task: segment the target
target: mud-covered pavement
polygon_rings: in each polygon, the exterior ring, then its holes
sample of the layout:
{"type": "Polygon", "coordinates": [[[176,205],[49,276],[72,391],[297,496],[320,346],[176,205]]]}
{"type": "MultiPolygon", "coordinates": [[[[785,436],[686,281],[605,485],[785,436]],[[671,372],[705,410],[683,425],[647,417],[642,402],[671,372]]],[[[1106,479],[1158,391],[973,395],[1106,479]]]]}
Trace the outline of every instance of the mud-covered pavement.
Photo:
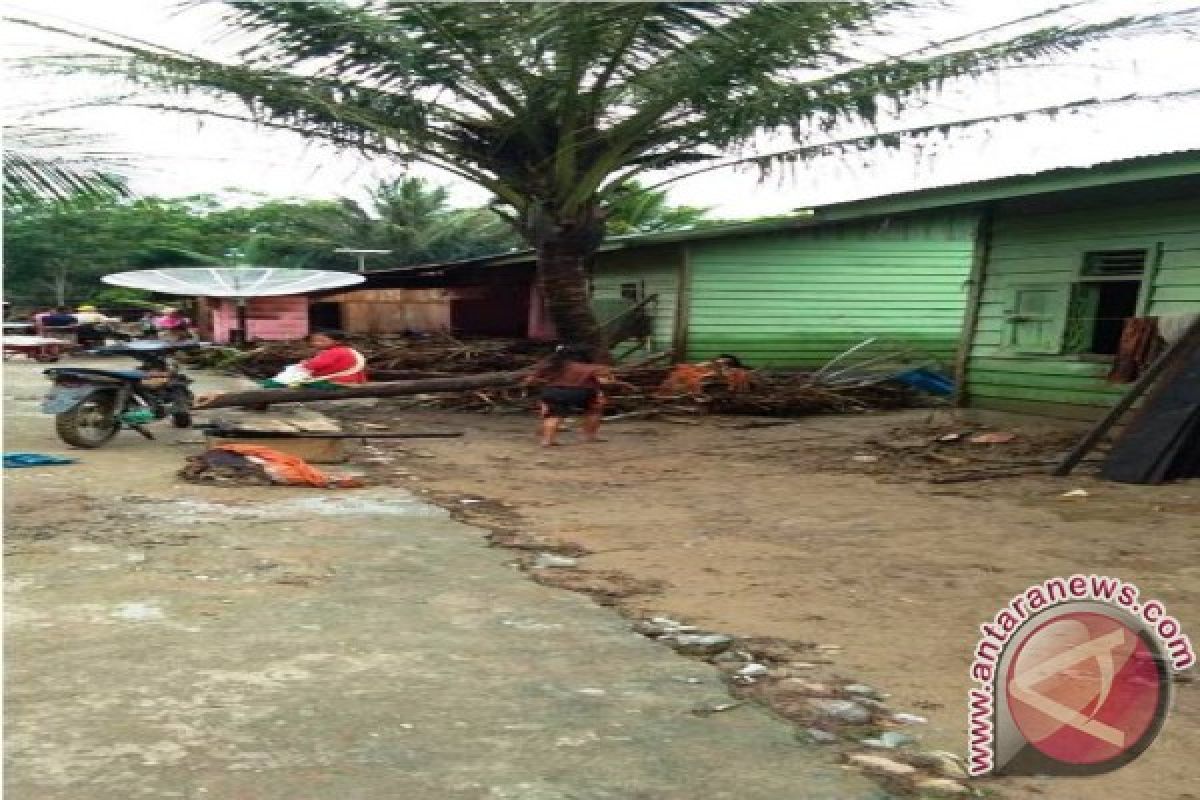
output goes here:
{"type": "MultiPolygon", "coordinates": [[[[467,428],[468,440],[376,441],[369,460],[380,478],[436,498],[466,523],[503,533],[497,543],[520,547],[525,540],[579,554],[578,569],[533,572],[537,579],[588,592],[634,619],[662,615],[704,628],[744,637],[773,637],[833,649],[801,659],[818,663],[803,678],[826,685],[861,681],[889,694],[888,707],[927,718],[927,723],[902,728],[918,739],[911,749],[966,752],[968,674],[980,627],[1017,591],[1049,577],[1083,572],[1122,577],[1166,604],[1195,642],[1200,615],[1199,480],[1149,487],[1098,481],[1091,464],[1065,479],[1032,472],[1001,479],[932,485],[915,452],[983,459],[969,442],[927,451],[910,447],[966,423],[948,412],[924,410],[854,415],[821,415],[785,421],[722,417],[605,423],[603,444],[583,445],[570,433],[550,453],[537,447],[534,415],[471,414],[418,410],[396,413],[383,407],[335,411],[356,424],[385,424],[401,430],[467,428]]],[[[1145,755],[1113,773],[1080,780],[1038,776],[973,781],[970,788],[992,795],[1077,800],[1197,800],[1200,796],[1200,763],[1193,757],[1200,728],[1200,682],[1179,683],[1164,730],[1145,755]]],[[[1021,434],[1015,442],[983,447],[997,463],[1048,455],[1075,439],[1069,431],[1013,428],[1021,434]]],[[[844,743],[849,752],[866,751],[852,733],[844,743]]],[[[771,681],[736,690],[759,696],[771,681]]],[[[787,697],[774,708],[788,714],[787,697]]],[[[886,753],[903,759],[903,748],[886,753]]]]}
{"type": "MultiPolygon", "coordinates": [[[[702,717],[691,710],[729,698],[713,669],[630,632],[627,621],[581,596],[531,583],[508,564],[512,554],[486,547],[480,533],[398,488],[324,491],[214,488],[178,483],[173,474],[195,445],[172,443],[192,435],[155,426],[163,438],[151,443],[127,432],[102,451],[77,452],[77,465],[6,472],[6,798],[47,800],[155,797],[264,800],[416,798],[619,799],[871,797],[876,792],[860,776],[830,763],[825,753],[797,741],[790,727],[751,705],[702,717]]],[[[5,364],[5,449],[66,453],[35,406],[44,386],[37,364],[5,364]]]]}

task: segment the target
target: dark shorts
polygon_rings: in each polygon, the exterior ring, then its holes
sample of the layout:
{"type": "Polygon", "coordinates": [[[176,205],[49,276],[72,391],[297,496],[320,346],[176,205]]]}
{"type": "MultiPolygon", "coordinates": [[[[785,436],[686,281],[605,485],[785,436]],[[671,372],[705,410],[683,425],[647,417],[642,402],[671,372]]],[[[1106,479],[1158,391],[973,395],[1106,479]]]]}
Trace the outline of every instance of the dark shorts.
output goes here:
{"type": "Polygon", "coordinates": [[[540,398],[541,402],[545,405],[547,415],[557,417],[566,416],[573,412],[578,413],[599,410],[601,401],[600,392],[593,388],[559,387],[550,386],[543,389],[540,398]]]}

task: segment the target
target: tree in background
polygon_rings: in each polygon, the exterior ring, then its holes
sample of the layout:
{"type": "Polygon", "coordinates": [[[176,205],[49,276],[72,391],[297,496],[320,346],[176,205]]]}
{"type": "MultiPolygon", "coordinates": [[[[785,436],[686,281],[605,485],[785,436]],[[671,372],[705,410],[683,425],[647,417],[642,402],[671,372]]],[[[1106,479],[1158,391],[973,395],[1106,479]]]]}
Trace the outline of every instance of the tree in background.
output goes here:
{"type": "Polygon", "coordinates": [[[237,263],[286,268],[336,268],[333,250],[347,242],[351,222],[342,204],[336,200],[290,200],[268,199],[254,205],[217,209],[204,216],[201,225],[215,245],[207,251],[225,259],[224,263],[237,263]]]}
{"type": "MultiPolygon", "coordinates": [[[[227,0],[226,33],[240,45],[238,61],[219,61],[115,36],[80,34],[26,20],[17,21],[107,46],[119,55],[68,62],[68,68],[101,69],[179,92],[179,100],[144,105],[247,120],[407,163],[417,161],[435,165],[491,191],[517,230],[537,251],[540,286],[561,336],[603,345],[588,299],[585,266],[606,232],[605,204],[624,182],[644,172],[717,161],[735,152],[765,165],[845,148],[889,144],[929,128],[873,134],[830,144],[828,136],[849,123],[873,123],[883,110],[897,111],[947,83],[1067,51],[1117,32],[1147,30],[1178,17],[1158,13],[1091,24],[1053,24],[1054,16],[1081,3],[1070,3],[892,55],[879,31],[914,29],[917,12],[949,14],[955,11],[937,0],[838,2],[543,2],[426,3],[227,0]],[[763,132],[791,135],[798,147],[765,161],[758,149],[763,132]],[[194,100],[203,91],[244,104],[245,114],[222,111],[194,100]]],[[[940,130],[987,121],[973,118],[938,126],[940,130]]],[[[1008,118],[1049,110],[1029,109],[1008,118]]]]}
{"type": "Polygon", "coordinates": [[[612,191],[604,207],[607,233],[611,235],[624,235],[690,228],[720,223],[708,217],[709,208],[692,206],[673,206],[668,202],[666,190],[654,190],[643,188],[637,181],[628,181],[612,191]]]}
{"type": "Polygon", "coordinates": [[[128,204],[88,193],[65,199],[6,204],[4,210],[4,277],[6,298],[17,303],[61,305],[84,298],[100,285],[100,275],[127,267],[140,247],[183,245],[168,225],[157,219],[152,225],[151,219],[162,216],[156,202],[143,200],[128,204]],[[153,229],[153,239],[146,237],[153,229]]]}
{"type": "Polygon", "coordinates": [[[351,223],[347,245],[367,249],[382,249],[394,251],[381,262],[402,265],[453,260],[504,252],[516,246],[519,240],[509,226],[493,212],[483,208],[451,208],[448,190],[442,186],[433,186],[421,178],[407,177],[382,182],[371,191],[366,207],[348,198],[343,198],[342,203],[351,223]]]}
{"type": "MultiPolygon", "coordinates": [[[[295,268],[354,269],[354,262],[333,252],[341,246],[392,250],[378,265],[397,266],[462,259],[507,252],[521,243],[511,227],[488,208],[457,208],[450,205],[448,189],[415,177],[380,182],[368,192],[369,202],[364,205],[345,197],[334,200],[293,200],[265,199],[255,204],[224,207],[210,195],[173,198],[116,199],[87,193],[60,201],[31,201],[7,204],[4,214],[5,277],[8,294],[26,303],[115,302],[120,296],[99,281],[103,274],[120,270],[215,265],[238,263],[295,268]]],[[[705,221],[705,209],[670,206],[663,191],[646,191],[631,183],[610,205],[610,228],[614,234],[649,232],[694,226],[705,221]]]]}

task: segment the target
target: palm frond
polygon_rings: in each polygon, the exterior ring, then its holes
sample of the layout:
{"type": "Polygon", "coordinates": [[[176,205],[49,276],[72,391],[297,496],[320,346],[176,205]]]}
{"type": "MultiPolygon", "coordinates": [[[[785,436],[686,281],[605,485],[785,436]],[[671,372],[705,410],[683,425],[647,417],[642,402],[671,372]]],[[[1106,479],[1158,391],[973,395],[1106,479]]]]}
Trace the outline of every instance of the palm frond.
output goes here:
{"type": "Polygon", "coordinates": [[[22,203],[62,201],[82,196],[103,197],[126,197],[131,194],[127,183],[118,173],[129,165],[128,159],[96,148],[97,138],[73,129],[16,124],[5,128],[3,160],[3,196],[6,203],[22,203]]]}
{"type": "Polygon", "coordinates": [[[885,149],[894,149],[935,136],[948,137],[957,132],[1009,122],[1022,122],[1035,117],[1051,118],[1129,104],[1169,102],[1200,98],[1200,88],[1150,94],[1130,94],[1114,97],[1093,97],[1057,104],[889,130],[842,138],[767,153],[729,159],[714,159],[706,166],[677,174],[646,187],[649,192],[695,176],[719,170],[753,167],[764,177],[779,168],[807,163],[820,158],[885,149]]]}
{"type": "Polygon", "coordinates": [[[352,4],[313,0],[226,0],[225,25],[243,46],[235,60],[208,59],[123,37],[74,32],[28,19],[13,20],[104,46],[117,55],[42,62],[43,68],[119,72],[144,87],[195,100],[138,101],[146,105],[240,118],[403,162],[425,161],[489,189],[521,217],[550,211],[559,218],[587,216],[606,188],[640,172],[714,160],[733,149],[751,148],[762,131],[787,132],[802,149],[851,125],[870,124],[958,81],[1075,51],[1105,38],[1162,29],[1191,30],[1196,16],[1187,12],[1151,13],[1088,23],[1055,22],[1080,4],[1072,1],[892,55],[864,56],[863,42],[887,41],[879,31],[938,5],[910,0],[864,0],[860,2],[414,3],[368,0],[352,4]],[[206,103],[210,97],[235,99],[246,109],[244,117],[206,103]]]}

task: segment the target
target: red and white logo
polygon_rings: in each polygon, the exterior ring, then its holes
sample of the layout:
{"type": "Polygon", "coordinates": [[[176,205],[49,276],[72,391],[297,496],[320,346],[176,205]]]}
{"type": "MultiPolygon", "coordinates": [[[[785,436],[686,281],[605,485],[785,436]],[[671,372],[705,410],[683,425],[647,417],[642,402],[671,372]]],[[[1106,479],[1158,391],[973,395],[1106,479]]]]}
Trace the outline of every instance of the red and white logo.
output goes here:
{"type": "Polygon", "coordinates": [[[1066,765],[1101,765],[1118,759],[1130,751],[1140,752],[1147,737],[1155,736],[1162,696],[1167,692],[1161,658],[1139,631],[1108,614],[1089,611],[1069,611],[1037,626],[1019,645],[1003,679],[1009,714],[1024,741],[1048,758],[1066,765]]]}
{"type": "Polygon", "coordinates": [[[989,774],[1090,775],[1111,771],[1135,759],[1152,744],[1164,725],[1172,693],[1173,673],[1195,666],[1195,651],[1178,620],[1168,614],[1162,602],[1143,599],[1137,587],[1114,577],[1078,574],[1047,580],[1026,588],[982,626],[971,666],[973,686],[968,695],[968,772],[975,777],[989,774]]]}

